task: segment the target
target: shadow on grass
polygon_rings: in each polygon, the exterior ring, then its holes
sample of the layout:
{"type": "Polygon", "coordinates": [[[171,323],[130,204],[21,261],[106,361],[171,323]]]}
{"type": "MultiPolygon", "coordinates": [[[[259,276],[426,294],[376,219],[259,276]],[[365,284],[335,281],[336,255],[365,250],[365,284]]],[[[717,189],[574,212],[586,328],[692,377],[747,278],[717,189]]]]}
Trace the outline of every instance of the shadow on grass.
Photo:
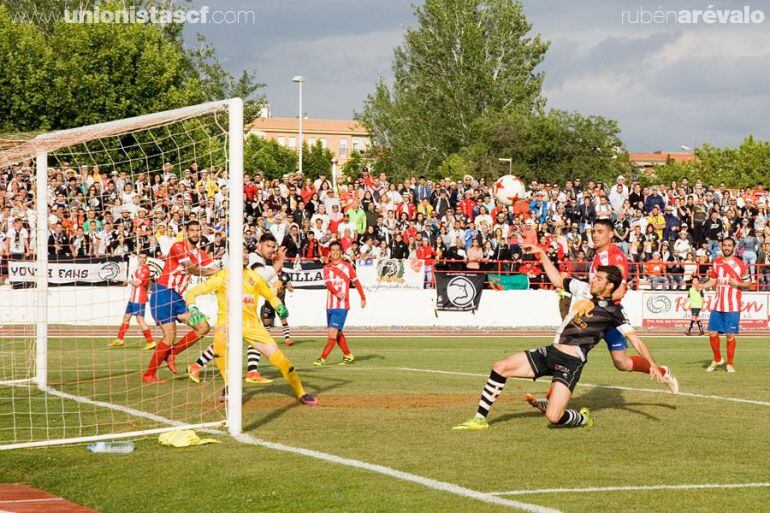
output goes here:
{"type": "MultiPolygon", "coordinates": [[[[334,390],[351,382],[351,380],[335,378],[314,375],[314,386],[310,387],[306,387],[306,390],[313,395],[318,397],[319,401],[323,401],[322,397],[324,393],[334,390]],[[324,381],[327,382],[319,387],[316,381],[324,381]]],[[[244,431],[249,431],[265,425],[279,418],[286,412],[294,408],[303,406],[297,402],[288,406],[276,408],[266,415],[252,420],[244,427],[244,431]]],[[[267,387],[258,387],[245,390],[243,396],[243,404],[247,403],[248,401],[261,393],[276,392],[275,388],[267,387]]],[[[279,378],[285,386],[280,391],[281,394],[294,398],[294,394],[281,378],[279,378]]]]}
{"type": "MultiPolygon", "coordinates": [[[[659,418],[637,408],[640,407],[654,407],[675,410],[676,406],[662,403],[640,402],[628,402],[620,390],[608,388],[593,388],[589,392],[580,394],[577,398],[573,397],[569,407],[575,409],[586,407],[590,409],[592,413],[604,410],[624,410],[644,417],[650,420],[659,421],[659,418]]],[[[521,404],[530,411],[507,414],[490,420],[490,424],[501,423],[516,419],[543,416],[536,409],[532,408],[522,400],[521,404]]]]}

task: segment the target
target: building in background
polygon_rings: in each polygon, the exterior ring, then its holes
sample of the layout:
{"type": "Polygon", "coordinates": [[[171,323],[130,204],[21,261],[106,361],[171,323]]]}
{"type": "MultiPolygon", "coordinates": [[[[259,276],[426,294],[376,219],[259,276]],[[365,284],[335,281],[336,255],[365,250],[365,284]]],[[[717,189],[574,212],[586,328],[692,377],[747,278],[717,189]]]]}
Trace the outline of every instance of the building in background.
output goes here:
{"type": "Polygon", "coordinates": [[[681,152],[668,152],[657,151],[650,153],[628,153],[629,163],[640,173],[648,174],[652,173],[656,165],[665,165],[671,162],[684,162],[696,160],[698,158],[691,153],[681,152]]]}
{"type": "MultiPolygon", "coordinates": [[[[353,120],[337,120],[304,118],[303,123],[303,139],[309,147],[320,141],[322,146],[328,149],[337,157],[341,165],[350,158],[353,151],[364,152],[372,145],[370,135],[362,124],[353,120]]],[[[298,146],[298,118],[259,117],[247,126],[247,135],[256,135],[271,140],[275,140],[279,145],[296,150],[298,146]]]]}

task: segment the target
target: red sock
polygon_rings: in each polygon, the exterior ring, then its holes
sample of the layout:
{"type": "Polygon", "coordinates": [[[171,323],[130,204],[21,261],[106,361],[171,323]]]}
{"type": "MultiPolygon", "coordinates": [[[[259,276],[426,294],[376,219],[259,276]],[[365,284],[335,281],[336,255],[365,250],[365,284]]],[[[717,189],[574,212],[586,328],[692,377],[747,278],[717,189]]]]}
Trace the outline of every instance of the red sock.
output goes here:
{"type": "Polygon", "coordinates": [[[710,335],[709,338],[711,347],[714,357],[714,362],[718,362],[722,360],[720,348],[720,342],[719,335],[717,334],[715,335],[710,335]]]}
{"type": "Polygon", "coordinates": [[[350,351],[348,347],[346,342],[346,338],[342,332],[338,332],[337,338],[337,342],[339,345],[342,351],[345,356],[349,356],[350,355],[350,351]]]}
{"type": "Polygon", "coordinates": [[[149,329],[147,329],[142,332],[145,338],[148,343],[153,343],[153,339],[151,330],[149,329]]]}
{"type": "MultiPolygon", "coordinates": [[[[649,373],[650,369],[650,365],[647,360],[640,356],[631,356],[630,358],[632,361],[632,367],[631,371],[634,372],[649,373]]],[[[664,376],[666,373],[665,368],[659,368],[664,376]]]]}
{"type": "Polygon", "coordinates": [[[165,360],[171,350],[171,348],[161,341],[157,344],[151,357],[151,359],[147,369],[145,373],[146,376],[155,376],[159,367],[165,360]]]}
{"type": "Polygon", "coordinates": [[[732,366],[734,358],[736,346],[736,339],[733,337],[728,337],[727,342],[727,364],[732,366]]]}
{"type": "Polygon", "coordinates": [[[329,337],[321,355],[321,359],[326,359],[334,347],[336,343],[336,339],[334,338],[329,337]]]}
{"type": "Polygon", "coordinates": [[[200,339],[199,335],[194,331],[190,331],[184,336],[180,339],[178,343],[173,346],[172,350],[172,354],[175,356],[182,352],[200,339]]]}
{"type": "Polygon", "coordinates": [[[122,323],[120,327],[118,332],[117,337],[119,340],[123,340],[126,332],[130,324],[126,323],[122,323]]]}

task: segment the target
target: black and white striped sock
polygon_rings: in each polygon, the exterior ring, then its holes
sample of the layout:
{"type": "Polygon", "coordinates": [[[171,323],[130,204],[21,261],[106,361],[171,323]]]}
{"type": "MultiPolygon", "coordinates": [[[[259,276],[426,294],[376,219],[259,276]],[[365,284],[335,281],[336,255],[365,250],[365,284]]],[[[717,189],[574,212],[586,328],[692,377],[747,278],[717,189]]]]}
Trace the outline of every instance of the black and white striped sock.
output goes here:
{"type": "Polygon", "coordinates": [[[290,328],[288,324],[284,324],[283,326],[282,324],[282,331],[284,339],[287,340],[291,337],[290,328]]]}
{"type": "Polygon", "coordinates": [[[504,388],[507,378],[504,377],[492,370],[485,386],[482,392],[476,416],[476,418],[486,418],[490,409],[504,388]]]}
{"type": "Polygon", "coordinates": [[[214,357],[214,349],[213,345],[208,346],[204,352],[200,355],[196,362],[196,363],[202,367],[205,367],[214,357]]]}
{"type": "Polygon", "coordinates": [[[547,398],[543,398],[545,399],[537,399],[536,403],[536,407],[539,409],[543,410],[547,409],[548,403],[549,402],[547,398]]]}
{"type": "Polygon", "coordinates": [[[261,356],[261,354],[258,350],[251,346],[247,347],[247,372],[257,371],[261,356]]]}
{"type": "Polygon", "coordinates": [[[556,426],[565,427],[576,427],[584,425],[586,421],[585,417],[577,411],[571,409],[567,409],[559,420],[556,424],[556,426]]]}

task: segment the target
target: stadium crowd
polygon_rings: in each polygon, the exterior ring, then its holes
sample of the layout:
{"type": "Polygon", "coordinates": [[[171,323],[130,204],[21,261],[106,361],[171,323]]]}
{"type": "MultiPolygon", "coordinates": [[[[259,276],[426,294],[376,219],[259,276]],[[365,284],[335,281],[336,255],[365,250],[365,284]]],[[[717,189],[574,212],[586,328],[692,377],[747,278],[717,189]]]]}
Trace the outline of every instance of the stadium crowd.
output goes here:
{"type": "MultiPolygon", "coordinates": [[[[631,261],[632,287],[683,288],[693,276],[702,276],[720,251],[720,238],[731,234],[737,241],[738,255],[747,262],[758,286],[770,290],[770,224],[767,219],[770,196],[761,183],[753,189],[730,190],[723,184],[704,184],[700,180],[647,186],[618,177],[615,183],[574,179],[563,184],[534,182],[528,184],[529,197],[507,207],[495,203],[489,182],[466,175],[462,180],[413,178],[399,182],[365,171],[359,176],[348,178],[335,189],[327,175],[313,180],[294,173],[272,181],[253,171],[244,176],[246,246],[253,250],[262,233],[272,233],[291,259],[326,259],[330,242],[339,240],[349,258],[415,258],[425,260],[429,287],[432,269],[459,269],[528,274],[533,287],[540,287],[542,270],[534,258],[521,252],[522,243],[540,243],[564,272],[585,273],[593,256],[592,225],[598,219],[610,219],[615,226],[616,241],[631,261]]],[[[198,220],[203,227],[204,248],[216,258],[226,251],[227,176],[225,170],[193,164],[183,170],[168,162],[156,173],[103,172],[98,166],[73,167],[67,162],[49,169],[48,257],[60,260],[99,257],[124,257],[142,248],[160,257],[181,234],[186,221],[198,220]]],[[[0,169],[0,279],[7,272],[7,260],[32,258],[35,250],[34,167],[31,161],[0,169]]]]}

